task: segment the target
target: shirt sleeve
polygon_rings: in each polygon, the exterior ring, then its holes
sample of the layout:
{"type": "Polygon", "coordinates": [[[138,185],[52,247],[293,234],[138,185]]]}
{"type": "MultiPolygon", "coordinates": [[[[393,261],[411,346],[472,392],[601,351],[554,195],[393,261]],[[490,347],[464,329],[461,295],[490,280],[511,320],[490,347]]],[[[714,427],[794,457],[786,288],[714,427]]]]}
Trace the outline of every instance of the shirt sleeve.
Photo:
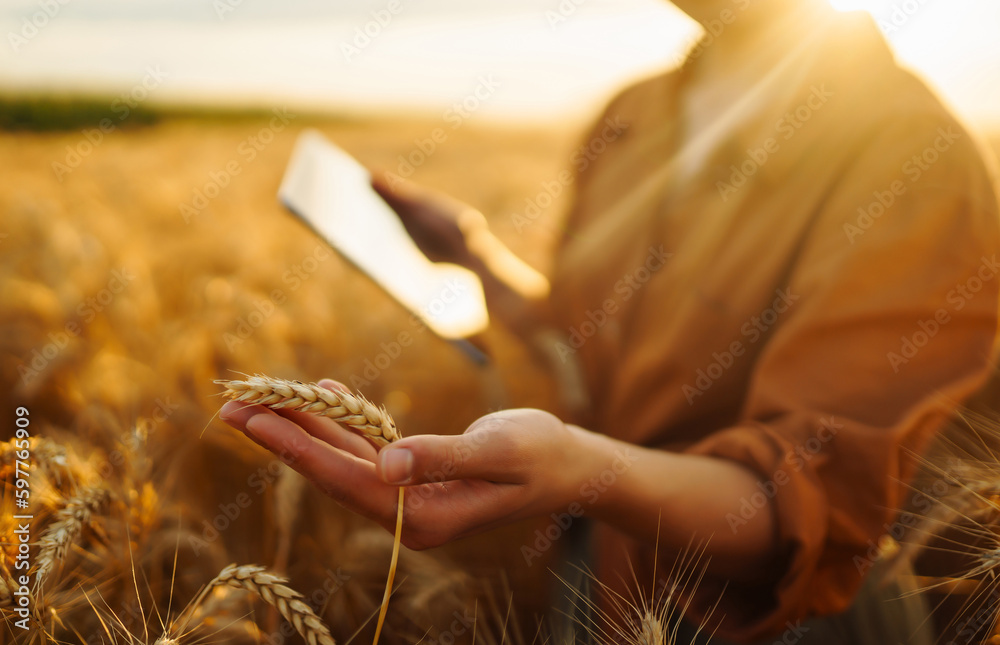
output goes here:
{"type": "Polygon", "coordinates": [[[734,532],[752,518],[768,497],[775,515],[782,562],[770,593],[729,586],[721,609],[728,614],[720,633],[746,640],[780,633],[788,621],[845,611],[865,579],[880,536],[905,528],[892,509],[902,509],[915,464],[909,455],[919,453],[957,404],[984,382],[997,328],[1000,238],[995,183],[968,134],[955,125],[924,117],[899,121],[882,129],[831,190],[803,243],[787,282],[787,291],[799,298],[773,331],[754,368],[740,422],[695,444],[688,452],[740,462],[760,476],[760,499],[740,500],[740,512],[729,517],[734,532]]]}

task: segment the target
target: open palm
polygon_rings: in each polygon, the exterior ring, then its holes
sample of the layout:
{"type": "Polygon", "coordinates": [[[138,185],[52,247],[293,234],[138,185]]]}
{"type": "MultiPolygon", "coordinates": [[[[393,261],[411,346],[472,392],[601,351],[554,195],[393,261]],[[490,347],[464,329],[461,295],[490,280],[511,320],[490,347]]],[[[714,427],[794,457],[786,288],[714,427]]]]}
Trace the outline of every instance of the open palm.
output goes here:
{"type": "MultiPolygon", "coordinates": [[[[529,516],[554,510],[570,502],[578,478],[583,476],[581,461],[572,454],[571,430],[555,417],[539,410],[510,410],[481,417],[459,436],[421,435],[406,438],[378,451],[366,440],[329,419],[301,412],[271,409],[230,402],[223,407],[221,417],[304,476],[341,505],[375,521],[390,531],[394,528],[399,485],[408,486],[405,494],[403,544],[412,549],[429,548],[529,516]]],[[[320,383],[331,390],[344,387],[331,380],[320,383]]]]}

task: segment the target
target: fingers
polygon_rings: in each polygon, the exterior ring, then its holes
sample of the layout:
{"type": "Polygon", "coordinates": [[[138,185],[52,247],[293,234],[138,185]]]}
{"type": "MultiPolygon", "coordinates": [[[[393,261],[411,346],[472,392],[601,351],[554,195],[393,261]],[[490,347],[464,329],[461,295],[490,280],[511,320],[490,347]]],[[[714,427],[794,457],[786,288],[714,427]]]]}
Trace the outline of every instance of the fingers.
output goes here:
{"type": "Polygon", "coordinates": [[[405,218],[414,214],[420,209],[432,211],[440,217],[453,220],[459,217],[463,212],[468,211],[476,212],[464,203],[444,193],[429,188],[412,181],[395,176],[390,183],[383,173],[372,173],[371,186],[401,217],[405,218]]]}
{"type": "MultiPolygon", "coordinates": [[[[379,195],[385,198],[394,194],[394,184],[389,183],[386,178],[387,172],[379,170],[371,170],[371,186],[379,195]]],[[[399,181],[394,183],[398,184],[401,183],[406,184],[408,181],[400,177],[399,181]]]]}
{"type": "MultiPolygon", "coordinates": [[[[294,422],[311,435],[332,446],[369,461],[375,461],[376,449],[364,438],[328,418],[308,413],[281,409],[273,411],[263,406],[236,402],[227,402],[220,411],[220,418],[241,431],[245,431],[247,421],[258,414],[268,413],[280,415],[294,422]]],[[[351,392],[344,384],[328,379],[322,379],[319,384],[332,391],[351,392]]]]}
{"type": "Polygon", "coordinates": [[[444,197],[439,193],[410,180],[395,175],[390,182],[387,172],[376,172],[372,171],[371,187],[384,199],[392,205],[394,202],[406,204],[419,204],[431,200],[435,201],[444,197]]]}
{"type": "Polygon", "coordinates": [[[276,414],[260,413],[248,418],[243,429],[247,435],[312,482],[325,493],[347,508],[366,516],[387,527],[394,525],[397,498],[397,488],[383,484],[375,472],[375,465],[369,461],[335,448],[311,435],[292,421],[276,414]]]}
{"type": "Polygon", "coordinates": [[[344,393],[351,393],[351,390],[344,384],[331,379],[321,379],[317,384],[324,388],[333,391],[338,391],[344,393]]]}
{"type": "MultiPolygon", "coordinates": [[[[374,461],[376,454],[376,450],[367,439],[328,418],[309,413],[279,410],[279,414],[293,421],[313,436],[335,447],[370,461],[374,461]]],[[[328,390],[345,393],[351,393],[350,389],[342,383],[329,379],[321,379],[318,384],[328,390]]]]}
{"type": "Polygon", "coordinates": [[[251,418],[259,414],[275,413],[264,406],[234,401],[229,401],[222,406],[219,415],[221,420],[239,430],[244,431],[246,423],[251,418]]]}
{"type": "Polygon", "coordinates": [[[354,432],[342,426],[331,419],[310,413],[278,409],[277,414],[293,422],[315,438],[331,446],[372,462],[375,460],[377,452],[370,442],[354,432]]]}
{"type": "MultiPolygon", "coordinates": [[[[536,411],[511,411],[493,414],[476,421],[462,436],[423,435],[404,439],[383,449],[375,462],[335,446],[349,433],[339,428],[312,424],[308,418],[294,418],[259,406],[231,403],[224,406],[221,416],[317,486],[344,507],[372,519],[390,531],[394,527],[399,484],[409,484],[404,513],[410,514],[404,528],[404,543],[415,548],[428,548],[505,523],[534,508],[532,503],[537,494],[526,481],[542,462],[537,455],[546,455],[545,442],[554,434],[544,415],[536,411]]],[[[324,386],[337,388],[337,384],[324,382],[324,386]]]]}
{"type": "Polygon", "coordinates": [[[407,215],[409,209],[423,201],[421,191],[410,182],[401,178],[390,183],[381,173],[373,172],[371,184],[373,190],[399,214],[403,216],[407,215]]]}
{"type": "Polygon", "coordinates": [[[465,479],[478,479],[506,483],[523,483],[526,470],[533,460],[521,434],[501,431],[508,422],[502,412],[482,418],[464,434],[457,436],[421,435],[405,438],[381,449],[377,462],[377,474],[386,484],[407,485],[465,479]]]}

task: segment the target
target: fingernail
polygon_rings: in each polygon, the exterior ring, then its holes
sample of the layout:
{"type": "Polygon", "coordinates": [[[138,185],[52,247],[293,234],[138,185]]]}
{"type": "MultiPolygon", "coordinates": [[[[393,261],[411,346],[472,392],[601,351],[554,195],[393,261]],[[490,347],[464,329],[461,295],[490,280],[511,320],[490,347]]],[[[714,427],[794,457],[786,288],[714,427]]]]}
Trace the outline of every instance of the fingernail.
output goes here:
{"type": "Polygon", "coordinates": [[[319,385],[325,389],[337,392],[349,392],[348,388],[342,384],[334,380],[330,379],[323,379],[319,381],[319,385]]]}
{"type": "Polygon", "coordinates": [[[231,413],[239,409],[239,406],[233,404],[233,402],[227,402],[221,407],[220,411],[219,416],[222,421],[227,422],[231,420],[231,413]]]}
{"type": "Polygon", "coordinates": [[[244,427],[246,432],[252,436],[252,437],[259,438],[260,434],[256,426],[260,424],[255,420],[259,417],[265,416],[263,415],[255,415],[246,422],[244,427]]]}
{"type": "Polygon", "coordinates": [[[394,484],[405,484],[412,478],[414,465],[414,458],[411,451],[404,448],[383,450],[381,457],[381,467],[383,478],[387,483],[394,484]]]}

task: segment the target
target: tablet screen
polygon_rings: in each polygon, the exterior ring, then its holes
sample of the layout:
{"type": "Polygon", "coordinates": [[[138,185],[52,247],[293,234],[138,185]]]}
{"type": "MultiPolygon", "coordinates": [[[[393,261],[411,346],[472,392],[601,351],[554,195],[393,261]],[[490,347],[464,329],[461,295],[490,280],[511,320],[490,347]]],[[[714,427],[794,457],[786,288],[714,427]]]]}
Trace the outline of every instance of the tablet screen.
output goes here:
{"type": "Polygon", "coordinates": [[[474,273],[457,265],[431,262],[418,248],[391,207],[371,188],[369,171],[340,148],[331,143],[315,130],[306,130],[300,135],[279,191],[279,200],[305,222],[331,246],[371,278],[438,335],[450,339],[466,338],[485,330],[489,321],[481,282],[474,273]]]}

